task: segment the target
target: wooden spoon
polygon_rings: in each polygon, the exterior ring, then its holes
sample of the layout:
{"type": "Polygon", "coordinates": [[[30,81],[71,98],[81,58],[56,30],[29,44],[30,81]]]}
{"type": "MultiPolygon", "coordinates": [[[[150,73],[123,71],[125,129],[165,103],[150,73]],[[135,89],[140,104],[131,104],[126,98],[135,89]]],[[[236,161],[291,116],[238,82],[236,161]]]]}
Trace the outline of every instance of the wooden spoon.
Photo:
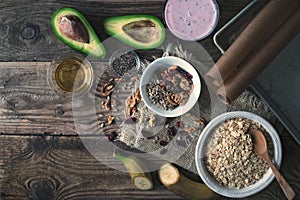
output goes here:
{"type": "Polygon", "coordinates": [[[248,133],[249,133],[253,136],[254,142],[254,153],[259,156],[266,161],[271,168],[280,186],[288,200],[292,200],[295,196],[295,192],[280,173],[276,167],[273,163],[269,156],[267,149],[267,145],[266,140],[264,136],[261,131],[255,130],[249,130],[248,133]]]}

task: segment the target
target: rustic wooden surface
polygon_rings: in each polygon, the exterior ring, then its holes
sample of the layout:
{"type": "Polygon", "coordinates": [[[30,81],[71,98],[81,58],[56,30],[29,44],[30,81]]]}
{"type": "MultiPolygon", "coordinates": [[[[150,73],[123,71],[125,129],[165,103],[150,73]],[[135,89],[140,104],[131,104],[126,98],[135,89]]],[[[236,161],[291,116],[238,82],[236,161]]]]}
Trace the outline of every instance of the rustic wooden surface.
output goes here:
{"type": "MultiPolygon", "coordinates": [[[[162,187],[156,179],[154,191],[140,191],[133,188],[128,174],[110,168],[102,164],[91,155],[85,148],[78,137],[74,136],[14,136],[2,135],[0,140],[1,150],[0,173],[1,191],[1,199],[39,199],[43,200],[50,199],[150,199],[181,199],[162,187]]],[[[300,169],[299,147],[291,137],[281,137],[283,145],[283,160],[281,168],[282,173],[298,194],[300,190],[300,169]]],[[[280,200],[285,198],[277,182],[273,181],[271,185],[266,189],[248,199],[280,200]]],[[[224,200],[229,198],[218,197],[214,200],[224,200]]],[[[91,137],[87,139],[92,142],[96,139],[91,137]]],[[[153,172],[153,177],[157,176],[156,172],[153,172]]]]}
{"type": "MultiPolygon", "coordinates": [[[[101,23],[104,18],[110,16],[141,13],[152,14],[160,18],[162,13],[165,0],[141,0],[137,1],[125,0],[102,0],[74,1],[64,0],[56,1],[52,0],[36,1],[32,0],[24,1],[9,1],[0,1],[0,135],[0,199],[39,199],[43,200],[52,199],[182,199],[180,197],[167,190],[155,179],[156,183],[154,191],[139,191],[132,187],[128,173],[118,171],[106,166],[93,157],[86,149],[77,135],[72,112],[72,103],[70,99],[61,98],[52,91],[47,81],[47,74],[46,70],[52,59],[61,54],[74,51],[60,42],[53,34],[50,24],[50,15],[59,7],[74,7],[84,13],[102,40],[108,38],[102,30],[101,23]]],[[[281,137],[284,151],[281,170],[283,174],[298,194],[300,193],[300,159],[298,155],[300,148],[288,134],[281,137]]],[[[251,1],[249,0],[219,0],[221,16],[217,29],[223,25],[240,10],[251,1]]],[[[274,181],[267,189],[248,199],[285,199],[277,183],[274,181]]],[[[215,61],[220,55],[210,37],[200,42],[207,50],[215,61]]],[[[97,63],[96,73],[100,73],[106,63],[97,63]]],[[[94,141],[95,135],[80,135],[87,140],[94,141]]],[[[95,107],[101,109],[101,94],[95,107]]],[[[140,52],[142,56],[148,57],[148,52],[140,52]]],[[[227,199],[222,196],[215,199],[227,199]]],[[[99,124],[92,124],[92,128],[99,124]]],[[[100,83],[106,81],[100,79],[100,83]]],[[[156,172],[152,173],[156,178],[156,172]]]]}
{"type": "MultiPolygon", "coordinates": [[[[104,17],[129,14],[152,14],[162,19],[163,8],[165,0],[141,0],[137,1],[125,0],[89,0],[85,1],[77,0],[72,1],[66,0],[55,1],[53,0],[46,0],[38,2],[34,0],[22,1],[11,1],[1,1],[0,6],[1,10],[0,15],[0,61],[50,61],[56,56],[71,51],[68,47],[59,41],[53,34],[50,24],[50,20],[51,16],[56,9],[62,7],[74,7],[83,13],[90,22],[101,39],[105,40],[108,36],[104,34],[101,24],[104,17]]],[[[250,2],[250,0],[223,0],[219,2],[221,14],[221,19],[218,27],[222,26],[242,8],[250,2]]],[[[201,42],[215,59],[219,56],[219,51],[214,47],[211,37],[201,42]]]]}

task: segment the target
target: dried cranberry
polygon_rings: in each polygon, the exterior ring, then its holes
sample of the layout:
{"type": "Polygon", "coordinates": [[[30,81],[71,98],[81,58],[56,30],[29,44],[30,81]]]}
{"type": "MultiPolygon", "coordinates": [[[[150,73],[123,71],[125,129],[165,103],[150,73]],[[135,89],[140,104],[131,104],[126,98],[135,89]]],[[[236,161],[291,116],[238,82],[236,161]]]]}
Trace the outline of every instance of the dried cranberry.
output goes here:
{"type": "Polygon", "coordinates": [[[194,78],[193,77],[190,73],[186,72],[185,74],[185,78],[190,79],[194,78]]]}
{"type": "Polygon", "coordinates": [[[184,127],[184,123],[183,122],[179,120],[179,121],[176,122],[176,126],[179,128],[183,129],[184,127]]]}
{"type": "Polygon", "coordinates": [[[108,134],[108,137],[109,141],[114,141],[118,135],[116,132],[112,132],[108,134]]]}
{"type": "Polygon", "coordinates": [[[162,140],[158,143],[162,146],[165,146],[169,143],[166,141],[162,140]]]}
{"type": "Polygon", "coordinates": [[[137,121],[137,118],[132,116],[131,119],[134,123],[135,122],[137,121]]]}
{"type": "Polygon", "coordinates": [[[173,127],[168,127],[168,129],[167,130],[169,135],[172,136],[176,136],[176,132],[177,133],[175,128],[173,127]]]}

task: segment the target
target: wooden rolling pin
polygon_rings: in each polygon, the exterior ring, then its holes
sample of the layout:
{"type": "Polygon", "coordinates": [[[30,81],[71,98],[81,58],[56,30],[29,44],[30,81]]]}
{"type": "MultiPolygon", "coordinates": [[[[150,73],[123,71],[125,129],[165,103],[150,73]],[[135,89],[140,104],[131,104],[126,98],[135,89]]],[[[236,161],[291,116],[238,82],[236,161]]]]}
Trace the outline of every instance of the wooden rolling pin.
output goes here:
{"type": "Polygon", "coordinates": [[[237,70],[238,66],[241,62],[252,50],[257,48],[260,44],[264,43],[267,38],[278,29],[278,28],[291,14],[295,12],[300,5],[300,0],[271,0],[259,13],[249,24],[245,29],[221,57],[213,67],[209,70],[205,76],[205,79],[208,85],[220,87],[227,78],[233,73],[237,70]]]}
{"type": "Polygon", "coordinates": [[[300,7],[298,10],[285,21],[279,28],[275,33],[273,33],[269,39],[257,49],[252,51],[244,60],[241,64],[237,71],[228,78],[226,80],[223,87],[222,85],[218,90],[217,93],[221,100],[226,103],[230,103],[234,101],[251,83],[276,57],[289,43],[300,31],[300,7]]]}

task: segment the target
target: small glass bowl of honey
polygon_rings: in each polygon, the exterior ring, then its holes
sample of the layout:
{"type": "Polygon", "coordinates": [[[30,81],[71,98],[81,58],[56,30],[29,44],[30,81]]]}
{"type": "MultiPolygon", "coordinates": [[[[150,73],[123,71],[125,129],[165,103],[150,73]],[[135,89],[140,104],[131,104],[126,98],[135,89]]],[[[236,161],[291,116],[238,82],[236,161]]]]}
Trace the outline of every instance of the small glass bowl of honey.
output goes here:
{"type": "Polygon", "coordinates": [[[63,97],[70,97],[74,96],[77,97],[82,96],[88,92],[93,85],[94,77],[93,69],[91,63],[84,57],[78,54],[66,54],[61,56],[54,59],[48,69],[48,81],[53,90],[59,95],[63,97]]]}

